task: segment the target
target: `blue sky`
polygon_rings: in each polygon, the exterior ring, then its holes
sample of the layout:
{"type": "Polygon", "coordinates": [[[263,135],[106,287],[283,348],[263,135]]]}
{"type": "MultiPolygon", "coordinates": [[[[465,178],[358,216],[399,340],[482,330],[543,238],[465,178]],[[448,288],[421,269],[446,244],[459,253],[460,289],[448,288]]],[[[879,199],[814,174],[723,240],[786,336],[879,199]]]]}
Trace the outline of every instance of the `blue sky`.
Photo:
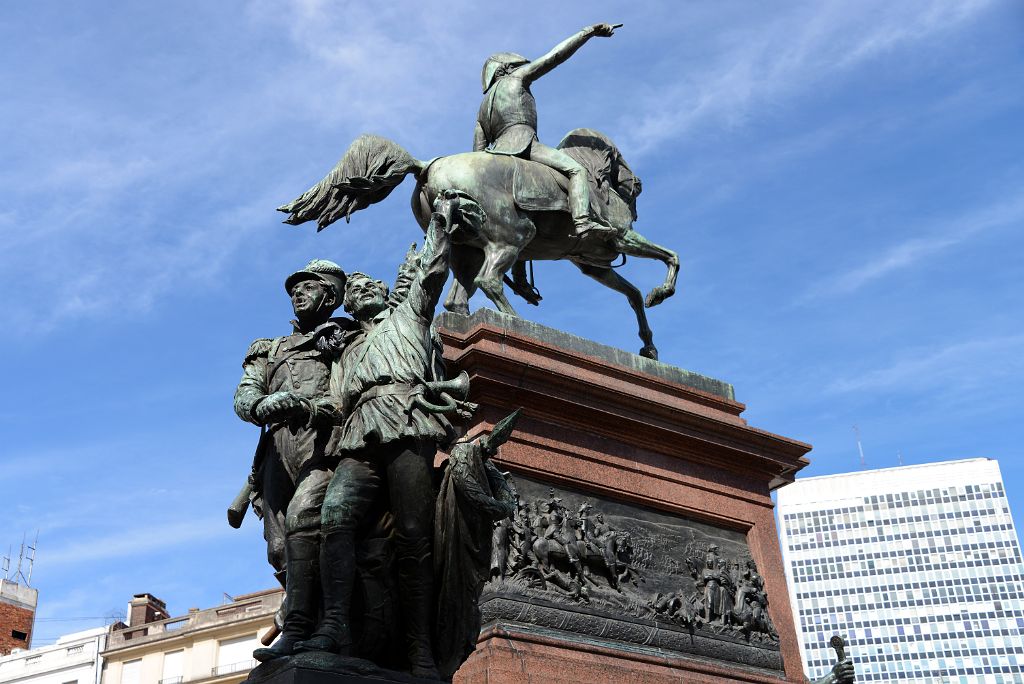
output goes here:
{"type": "MultiPolygon", "coordinates": [[[[478,3],[262,1],[146,3],[9,2],[0,16],[0,129],[0,232],[0,321],[9,386],[0,399],[0,500],[5,505],[0,550],[40,530],[34,584],[40,591],[39,645],[123,608],[132,594],[147,591],[166,599],[173,614],[272,585],[258,524],[228,529],[223,512],[243,480],[257,435],[230,410],[242,356],[252,338],[287,333],[290,311],[282,279],[314,256],[390,279],[408,244],[421,237],[408,212],[409,182],[386,201],[323,233],[285,226],[276,210],[328,171],[356,135],[370,131],[395,139],[420,159],[469,149],[479,97],[479,68],[488,53],[509,49],[534,57],[587,23],[624,22],[615,38],[595,40],[537,84],[541,139],[553,144],[575,126],[598,128],[613,137],[644,184],[637,230],[681,253],[680,292],[649,314],[663,361],[732,382],[751,424],[814,444],[808,476],[857,469],[856,423],[871,467],[981,456],[999,459],[1017,522],[1024,525],[1021,394],[1024,377],[1024,5],[1012,2],[697,2],[478,3]]],[[[532,319],[635,352],[640,346],[626,302],[562,263],[536,265],[544,305],[519,309],[532,319]]],[[[622,272],[646,291],[662,280],[662,266],[631,260],[622,272]]]]}

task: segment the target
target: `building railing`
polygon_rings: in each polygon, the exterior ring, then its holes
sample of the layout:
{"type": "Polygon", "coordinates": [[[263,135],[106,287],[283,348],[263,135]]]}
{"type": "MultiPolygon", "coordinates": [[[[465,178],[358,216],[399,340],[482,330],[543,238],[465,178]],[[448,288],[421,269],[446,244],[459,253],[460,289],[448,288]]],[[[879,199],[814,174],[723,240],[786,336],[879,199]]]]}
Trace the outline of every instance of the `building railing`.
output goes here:
{"type": "Polygon", "coordinates": [[[184,679],[183,676],[179,676],[175,677],[171,677],[165,678],[159,680],[158,684],[183,684],[184,679]]]}
{"type": "Polygon", "coordinates": [[[248,660],[227,664],[219,665],[211,669],[211,674],[215,676],[250,670],[256,666],[256,662],[253,658],[248,660]]]}

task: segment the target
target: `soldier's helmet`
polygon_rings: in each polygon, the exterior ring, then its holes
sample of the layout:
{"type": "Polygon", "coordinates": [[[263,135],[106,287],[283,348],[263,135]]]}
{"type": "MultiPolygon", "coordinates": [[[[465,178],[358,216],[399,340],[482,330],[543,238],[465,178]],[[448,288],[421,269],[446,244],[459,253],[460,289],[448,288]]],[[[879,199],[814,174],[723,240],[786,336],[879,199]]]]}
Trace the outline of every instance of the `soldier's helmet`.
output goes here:
{"type": "Polygon", "coordinates": [[[493,83],[497,76],[500,69],[507,67],[517,66],[528,63],[530,60],[519,54],[507,52],[502,52],[491,55],[485,62],[482,72],[482,86],[483,92],[487,91],[493,83]]]}
{"type": "Polygon", "coordinates": [[[307,280],[317,280],[329,286],[334,290],[336,303],[339,307],[343,301],[346,279],[346,275],[339,265],[334,262],[323,259],[313,259],[302,269],[290,275],[285,282],[285,291],[290,293],[292,288],[296,283],[307,280]]]}

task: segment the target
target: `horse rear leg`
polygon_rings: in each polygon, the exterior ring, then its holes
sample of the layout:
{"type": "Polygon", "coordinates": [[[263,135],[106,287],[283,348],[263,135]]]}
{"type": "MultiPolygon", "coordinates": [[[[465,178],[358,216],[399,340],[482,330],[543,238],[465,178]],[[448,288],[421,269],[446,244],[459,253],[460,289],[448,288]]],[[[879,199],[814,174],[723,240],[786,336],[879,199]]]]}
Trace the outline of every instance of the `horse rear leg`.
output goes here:
{"type": "Polygon", "coordinates": [[[632,284],[610,268],[574,262],[581,272],[608,287],[623,294],[636,314],[639,329],[638,333],[644,345],[640,351],[640,355],[652,359],[658,359],[657,349],[653,343],[653,334],[647,320],[642,293],[632,284]]]}
{"type": "Polygon", "coordinates": [[[656,306],[675,293],[679,264],[678,255],[673,251],[651,242],[631,228],[626,234],[615,241],[616,248],[626,255],[641,258],[650,258],[659,260],[666,264],[668,270],[664,283],[656,287],[647,295],[645,303],[647,307],[656,306]]]}
{"type": "Polygon", "coordinates": [[[481,269],[484,259],[484,254],[480,249],[466,245],[453,245],[451,249],[451,268],[453,275],[453,281],[447,298],[444,304],[445,310],[465,315],[469,314],[469,300],[476,291],[477,287],[475,280],[481,269]]]}

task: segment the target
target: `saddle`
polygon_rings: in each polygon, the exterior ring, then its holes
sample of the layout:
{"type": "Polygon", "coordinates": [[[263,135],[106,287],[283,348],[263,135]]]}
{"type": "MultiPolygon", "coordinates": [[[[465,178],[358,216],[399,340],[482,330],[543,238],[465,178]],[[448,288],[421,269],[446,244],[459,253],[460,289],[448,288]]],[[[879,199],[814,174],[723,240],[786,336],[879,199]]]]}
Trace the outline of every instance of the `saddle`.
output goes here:
{"type": "MultiPolygon", "coordinates": [[[[631,171],[612,141],[602,134],[591,129],[576,129],[565,136],[557,146],[586,168],[590,189],[590,211],[606,224],[619,228],[626,228],[636,219],[635,198],[640,192],[640,181],[631,171]]],[[[561,173],[542,164],[513,156],[515,166],[512,187],[514,201],[517,207],[526,211],[569,211],[567,199],[568,179],[561,173]]]]}

